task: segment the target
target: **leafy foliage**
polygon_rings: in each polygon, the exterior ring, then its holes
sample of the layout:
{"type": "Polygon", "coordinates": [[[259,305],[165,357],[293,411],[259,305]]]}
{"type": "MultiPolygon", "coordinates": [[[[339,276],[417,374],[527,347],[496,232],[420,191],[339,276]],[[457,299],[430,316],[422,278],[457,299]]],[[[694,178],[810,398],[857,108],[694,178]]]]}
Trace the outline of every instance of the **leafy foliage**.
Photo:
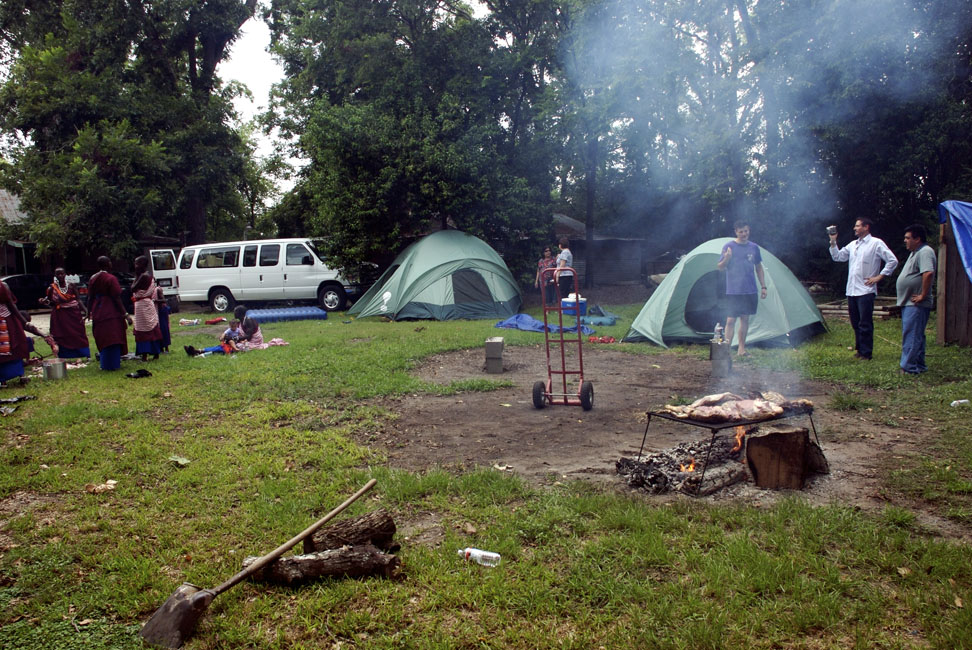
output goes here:
{"type": "MultiPolygon", "coordinates": [[[[341,265],[395,251],[418,234],[447,224],[483,237],[502,252],[515,255],[519,241],[543,235],[551,180],[548,143],[531,118],[535,99],[543,95],[542,54],[523,47],[514,53],[520,34],[500,34],[497,21],[473,21],[464,10],[445,3],[402,2],[376,3],[366,0],[351,0],[308,4],[277,3],[273,28],[288,76],[281,91],[286,99],[276,122],[285,132],[299,136],[300,150],[310,161],[298,190],[311,209],[303,224],[313,234],[326,237],[328,257],[341,265]],[[496,40],[505,36],[515,45],[499,47],[496,40]]],[[[522,39],[535,37],[526,29],[522,39]]]]}
{"type": "Polygon", "coordinates": [[[137,238],[151,235],[170,236],[177,240],[204,241],[208,228],[217,228],[221,211],[233,214],[242,229],[243,203],[228,197],[238,196],[237,179],[244,176],[247,153],[240,135],[230,127],[232,91],[222,89],[215,70],[241,25],[254,10],[255,1],[191,3],[172,1],[147,5],[104,0],[85,0],[73,3],[32,3],[31,9],[5,3],[0,18],[17,57],[0,92],[0,129],[20,136],[0,171],[0,182],[20,196],[23,208],[31,215],[30,234],[42,252],[102,251],[118,256],[132,254],[137,238]]]}

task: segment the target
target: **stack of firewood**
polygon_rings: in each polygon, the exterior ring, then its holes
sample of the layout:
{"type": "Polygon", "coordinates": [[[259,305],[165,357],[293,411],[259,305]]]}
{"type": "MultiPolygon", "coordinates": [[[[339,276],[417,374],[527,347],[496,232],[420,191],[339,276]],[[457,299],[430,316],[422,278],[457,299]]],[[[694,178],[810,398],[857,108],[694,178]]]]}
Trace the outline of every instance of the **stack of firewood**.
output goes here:
{"type": "MultiPolygon", "coordinates": [[[[303,554],[280,558],[254,574],[250,580],[293,586],[300,585],[326,576],[339,577],[353,577],[374,575],[392,578],[400,574],[401,560],[392,554],[401,548],[393,539],[397,527],[390,515],[384,508],[357,517],[337,522],[318,531],[304,541],[303,554]]],[[[243,563],[244,568],[256,561],[259,557],[247,557],[243,563]]]]}

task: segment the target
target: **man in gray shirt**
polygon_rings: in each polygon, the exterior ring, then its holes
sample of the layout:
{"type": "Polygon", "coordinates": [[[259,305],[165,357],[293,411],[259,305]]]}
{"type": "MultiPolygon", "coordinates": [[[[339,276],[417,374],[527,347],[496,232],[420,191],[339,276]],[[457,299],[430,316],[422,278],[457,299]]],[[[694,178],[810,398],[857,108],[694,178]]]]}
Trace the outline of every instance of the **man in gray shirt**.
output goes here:
{"type": "Polygon", "coordinates": [[[899,373],[918,374],[926,371],[925,357],[926,343],[925,330],[934,301],[932,289],[937,263],[935,252],[927,243],[927,235],[924,226],[916,224],[907,227],[904,236],[904,243],[910,254],[904,263],[896,283],[897,305],[901,307],[902,323],[902,350],[899,373]]]}

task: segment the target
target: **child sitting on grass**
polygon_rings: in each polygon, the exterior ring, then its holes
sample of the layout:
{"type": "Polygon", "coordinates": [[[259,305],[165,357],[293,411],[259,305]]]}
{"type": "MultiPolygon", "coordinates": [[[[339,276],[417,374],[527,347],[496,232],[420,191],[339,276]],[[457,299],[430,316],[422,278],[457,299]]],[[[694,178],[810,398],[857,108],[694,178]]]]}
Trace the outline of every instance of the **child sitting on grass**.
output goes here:
{"type": "Polygon", "coordinates": [[[226,355],[238,351],[238,341],[243,337],[240,320],[233,319],[228,327],[223,333],[220,338],[220,342],[226,355]]]}
{"type": "Polygon", "coordinates": [[[189,357],[202,356],[207,356],[214,353],[219,354],[230,354],[239,350],[238,343],[244,334],[239,320],[232,320],[229,327],[219,336],[219,345],[205,348],[198,350],[189,344],[183,347],[189,357]]]}

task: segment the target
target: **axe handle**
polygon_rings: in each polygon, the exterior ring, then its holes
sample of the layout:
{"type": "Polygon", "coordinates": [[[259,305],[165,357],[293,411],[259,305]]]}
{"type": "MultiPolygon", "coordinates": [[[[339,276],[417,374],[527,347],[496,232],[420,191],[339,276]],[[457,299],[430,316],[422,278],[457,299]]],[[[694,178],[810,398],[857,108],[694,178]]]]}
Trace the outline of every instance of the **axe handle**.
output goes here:
{"type": "Polygon", "coordinates": [[[376,479],[371,479],[354,494],[326,515],[303,531],[271,552],[261,557],[241,571],[210,591],[215,596],[230,588],[250,575],[257,572],[280,557],[290,549],[308,537],[366,493],[377,483],[376,479]]]}

